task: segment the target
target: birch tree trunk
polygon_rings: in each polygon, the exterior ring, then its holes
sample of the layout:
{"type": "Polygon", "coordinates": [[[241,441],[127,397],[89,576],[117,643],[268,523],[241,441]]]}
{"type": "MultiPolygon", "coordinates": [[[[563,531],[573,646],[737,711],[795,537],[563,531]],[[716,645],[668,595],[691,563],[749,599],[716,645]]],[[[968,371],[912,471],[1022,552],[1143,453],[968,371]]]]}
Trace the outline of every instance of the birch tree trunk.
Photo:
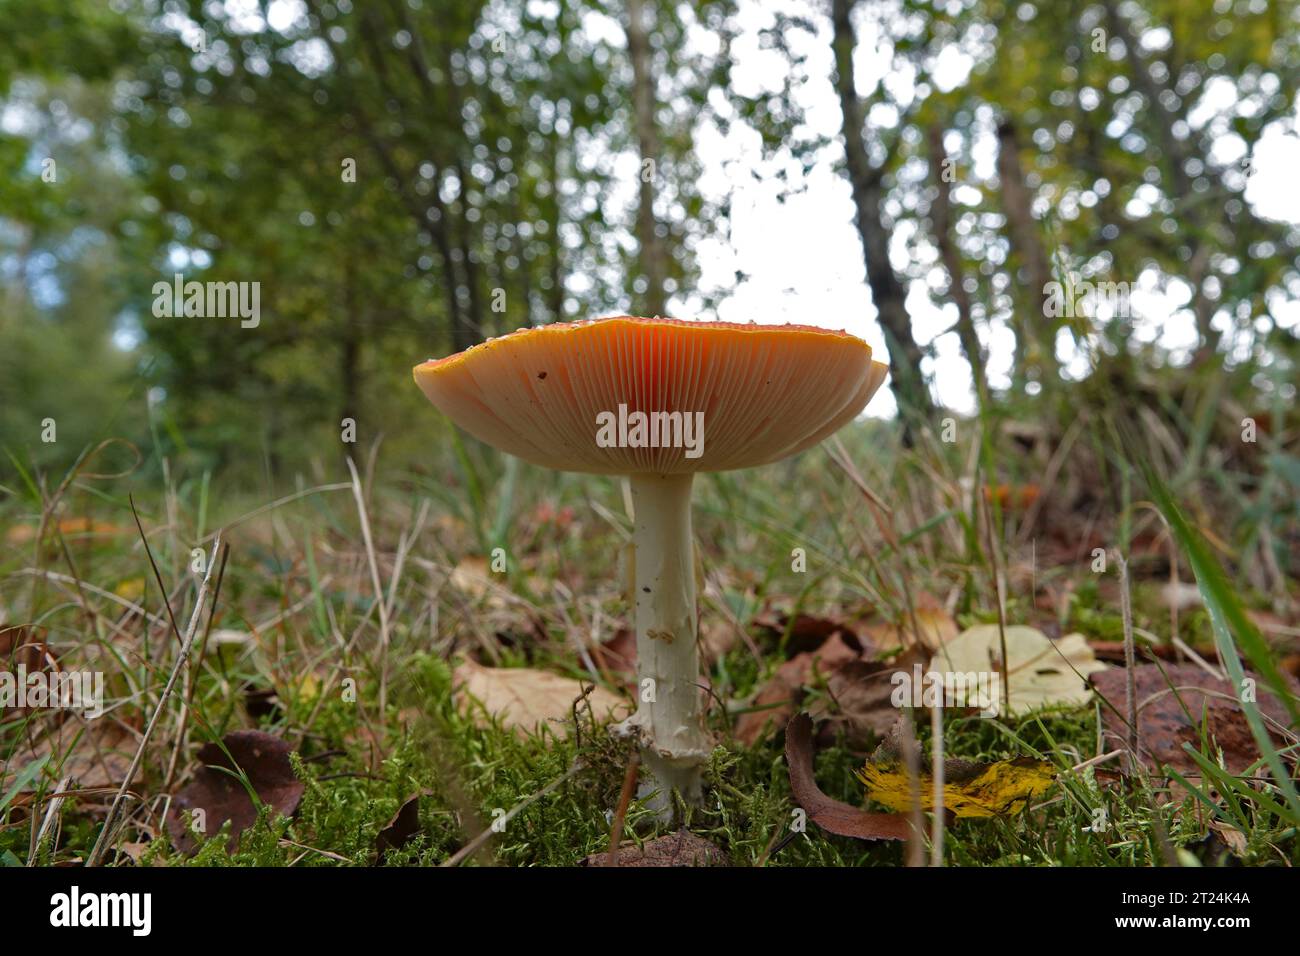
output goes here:
{"type": "Polygon", "coordinates": [[[1056,321],[1046,316],[1045,302],[1046,286],[1052,279],[1050,266],[1032,210],[1032,194],[1024,174],[1016,125],[1008,120],[1000,124],[997,131],[999,146],[997,163],[1003,210],[1006,215],[1010,246],[1023,274],[1018,306],[1012,325],[1018,338],[1017,351],[1025,367],[1014,370],[1018,385],[1028,369],[1036,370],[1044,387],[1054,383],[1059,375],[1055,351],[1056,321]]]}
{"type": "Polygon", "coordinates": [[[928,135],[931,167],[937,193],[931,212],[935,240],[949,278],[949,296],[958,309],[957,332],[971,369],[974,392],[982,407],[986,396],[986,357],[977,335],[973,317],[970,296],[965,286],[965,274],[960,253],[952,237],[951,183],[945,174],[949,167],[947,154],[943,142],[943,127],[936,123],[930,127],[928,135]]]}
{"type": "Polygon", "coordinates": [[[922,352],[914,338],[905,304],[906,290],[893,269],[888,256],[889,234],[882,221],[881,208],[884,196],[883,168],[872,168],[864,140],[864,110],[854,84],[853,54],[856,38],[850,18],[857,0],[832,0],[833,47],[835,66],[835,82],[842,113],[842,128],[847,168],[855,209],[855,222],[862,244],[868,283],[889,347],[893,388],[909,437],[915,420],[929,420],[934,409],[921,369],[922,352]]]}

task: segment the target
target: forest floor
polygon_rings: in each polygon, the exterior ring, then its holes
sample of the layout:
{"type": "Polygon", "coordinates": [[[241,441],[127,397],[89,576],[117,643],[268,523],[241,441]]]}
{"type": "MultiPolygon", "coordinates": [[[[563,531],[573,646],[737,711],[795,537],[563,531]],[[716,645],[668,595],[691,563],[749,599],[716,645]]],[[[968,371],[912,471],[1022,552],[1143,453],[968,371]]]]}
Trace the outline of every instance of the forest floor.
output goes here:
{"type": "MultiPolygon", "coordinates": [[[[7,707],[0,723],[0,860],[10,865],[573,865],[606,854],[619,815],[622,841],[645,847],[678,828],[624,797],[629,744],[609,733],[603,702],[629,701],[636,681],[626,596],[630,528],[622,482],[583,474],[557,476],[448,441],[457,451],[435,467],[394,477],[379,448],[354,449],[358,471],[337,463],[298,480],[298,491],[219,495],[205,475],[101,480],[111,446],[64,475],[43,476],[20,464],[0,506],[0,642],[10,670],[103,673],[105,714],[91,721],[70,710],[7,707]]],[[[933,437],[905,449],[882,422],[851,427],[800,459],[741,473],[700,476],[695,484],[701,646],[717,748],[706,770],[703,805],[685,809],[684,826],[735,865],[1292,865],[1300,861],[1294,738],[1268,689],[1270,668],[1295,669],[1297,583],[1265,557],[1295,541],[1293,520],[1265,510],[1268,499],[1246,464],[1206,462],[1171,486],[1188,526],[1160,508],[1160,499],[1082,426],[1058,434],[1003,423],[984,441],[933,437]],[[1043,690],[1042,708],[988,716],[946,708],[937,723],[923,707],[913,727],[923,750],[903,778],[926,789],[935,744],[940,743],[951,785],[942,823],[907,841],[858,839],[825,830],[792,795],[785,723],[798,711],[817,719],[813,777],[826,798],[885,812],[890,800],[868,800],[860,775],[880,739],[903,727],[909,710],[864,683],[925,660],[975,626],[1030,627],[1047,647],[1082,634],[1080,657],[1089,670],[1105,665],[1115,676],[1101,694],[1078,675],[1043,690]],[[961,809],[963,763],[1046,763],[1050,783],[972,816],[961,809]],[[1145,710],[1137,712],[1141,759],[1131,767],[1126,745],[1125,644],[1131,642],[1145,710]],[[1258,695],[1227,695],[1237,648],[1258,695]],[[1177,713],[1155,703],[1172,686],[1177,713]],[[1241,528],[1274,529],[1272,544],[1241,528]]],[[[1007,674],[1010,695],[1029,693],[1040,671],[1007,674]]],[[[1178,475],[1174,451],[1151,453],[1178,475]]]]}

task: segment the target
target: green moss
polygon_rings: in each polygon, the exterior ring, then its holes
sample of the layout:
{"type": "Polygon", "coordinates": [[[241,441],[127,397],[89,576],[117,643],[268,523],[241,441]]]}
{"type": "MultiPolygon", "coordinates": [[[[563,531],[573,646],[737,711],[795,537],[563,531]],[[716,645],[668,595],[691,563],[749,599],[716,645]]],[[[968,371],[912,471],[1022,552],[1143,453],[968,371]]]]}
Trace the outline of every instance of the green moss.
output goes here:
{"type": "MultiPolygon", "coordinates": [[[[380,713],[376,661],[378,626],[349,495],[310,498],[277,511],[277,554],[258,541],[237,542],[221,598],[218,627],[244,630],[272,618],[249,645],[210,649],[194,687],[193,743],[249,725],[301,741],[294,769],[305,785],[300,807],[289,821],[267,810],[245,834],[215,834],[190,858],[159,837],[145,849],[139,865],[375,866],[377,837],[408,799],[420,793],[418,833],[382,861],[387,866],[437,865],[493,823],[579,766],[567,780],[520,810],[469,864],[570,865],[606,847],[629,756],[627,743],[585,723],[578,738],[555,729],[530,737],[459,714],[452,703],[452,654],[481,653],[483,639],[500,648],[502,664],[582,674],[574,646],[600,618],[603,634],[627,620],[618,565],[626,529],[618,483],[523,469],[511,497],[497,480],[495,457],[484,456],[487,513],[505,515],[511,572],[501,586],[514,600],[460,593],[447,575],[463,559],[482,556],[473,516],[462,496],[427,478],[373,492],[372,523],[387,556],[425,495],[435,504],[398,587],[390,627],[386,710],[380,713]],[[539,503],[572,507],[577,517],[569,531],[531,517],[539,503]],[[279,707],[253,720],[244,706],[247,689],[275,690],[279,707]],[[335,671],[357,682],[358,701],[347,700],[326,678],[335,671]]],[[[896,554],[887,547],[858,493],[815,453],[737,478],[722,474],[699,482],[696,527],[709,584],[704,614],[728,613],[744,623],[765,609],[859,618],[873,602],[885,618],[906,604],[901,585],[942,597],[958,589],[961,626],[998,620],[984,560],[971,545],[969,518],[921,494],[922,531],[900,507],[897,519],[916,536],[896,554]],[[792,571],[790,553],[805,550],[808,574],[792,571]]],[[[1237,861],[1205,827],[1210,811],[1141,777],[1114,780],[1115,762],[1071,777],[1016,818],[954,821],[946,829],[946,860],[963,865],[1154,865],[1181,849],[1210,865],[1237,861]],[[1092,829],[1102,810],[1107,828],[1092,829]]],[[[689,812],[689,828],[716,843],[738,864],[887,866],[902,863],[905,847],[830,836],[812,823],[799,834],[779,732],[743,749],[726,732],[730,715],[715,702],[709,715],[720,744],[707,768],[705,804],[689,812]]],[[[1097,754],[1097,711],[1085,709],[1009,721],[946,717],[945,753],[984,761],[1038,753],[1064,770],[1097,754]]],[[[1102,579],[1084,563],[1040,570],[1057,585],[1073,587],[1060,624],[1096,640],[1122,640],[1123,620],[1102,579]]],[[[1300,863],[1295,823],[1272,813],[1262,800],[1241,799],[1241,812],[1220,810],[1221,820],[1242,830],[1248,863],[1300,863]]],[[[784,659],[768,644],[758,657],[741,641],[711,668],[711,690],[733,712],[751,699],[784,659]]],[[[879,460],[890,443],[872,426],[843,436],[851,456],[875,469],[865,477],[884,495],[919,495],[902,478],[965,468],[965,451],[920,472],[879,460]]],[[[39,848],[43,864],[85,859],[103,822],[98,800],[65,802],[59,841],[39,848]]],[[[79,572],[102,588],[142,574],[137,540],[124,536],[76,554],[79,572]]],[[[863,806],[864,792],[853,775],[867,755],[840,740],[816,754],[817,783],[835,799],[863,806]]],[[[141,727],[165,677],[131,659],[133,672],[110,668],[110,696],[139,699],[121,714],[141,727]]],[[[59,628],[64,649],[84,638],[80,611],[68,595],[47,587],[30,611],[59,628]]],[[[1134,575],[1134,623],[1166,641],[1170,622],[1157,579],[1134,575]]],[[[12,805],[0,809],[0,862],[27,862],[31,819],[12,805]]],[[[150,797],[148,814],[160,814],[168,739],[156,740],[137,788],[150,797]]],[[[1208,615],[1194,608],[1179,615],[1179,636],[1196,646],[1210,642],[1208,615]]],[[[1040,621],[1044,613],[1023,590],[1012,589],[1005,608],[1008,622],[1040,621]]],[[[664,831],[635,801],[624,835],[645,841],[664,831]]],[[[21,723],[0,729],[0,759],[22,751],[21,723]]],[[[223,521],[265,504],[231,497],[223,521]]],[[[32,558],[0,554],[0,572],[15,573],[32,558]]],[[[195,505],[182,491],[175,502],[182,525],[195,505]]],[[[128,825],[120,842],[144,842],[149,832],[128,825]]],[[[929,722],[921,721],[920,740],[929,746],[929,722]]]]}

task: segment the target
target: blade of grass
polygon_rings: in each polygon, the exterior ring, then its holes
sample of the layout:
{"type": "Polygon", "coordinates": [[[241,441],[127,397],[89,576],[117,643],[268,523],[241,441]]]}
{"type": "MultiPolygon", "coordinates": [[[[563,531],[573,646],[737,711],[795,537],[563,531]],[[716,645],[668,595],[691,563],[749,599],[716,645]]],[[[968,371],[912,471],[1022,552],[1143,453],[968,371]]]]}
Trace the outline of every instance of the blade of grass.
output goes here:
{"type": "Polygon", "coordinates": [[[1238,700],[1253,736],[1289,806],[1295,814],[1300,815],[1300,795],[1273,744],[1256,702],[1247,695],[1241,694],[1246,678],[1237,650],[1238,646],[1257,671],[1279,695],[1295,722],[1300,722],[1300,713],[1266,643],[1242,607],[1218,562],[1212,557],[1198,532],[1190,525],[1173,499],[1166,485],[1154,471],[1143,463],[1142,468],[1153,498],[1191,564],[1211,622],[1216,645],[1232,685],[1238,689],[1238,700]]]}

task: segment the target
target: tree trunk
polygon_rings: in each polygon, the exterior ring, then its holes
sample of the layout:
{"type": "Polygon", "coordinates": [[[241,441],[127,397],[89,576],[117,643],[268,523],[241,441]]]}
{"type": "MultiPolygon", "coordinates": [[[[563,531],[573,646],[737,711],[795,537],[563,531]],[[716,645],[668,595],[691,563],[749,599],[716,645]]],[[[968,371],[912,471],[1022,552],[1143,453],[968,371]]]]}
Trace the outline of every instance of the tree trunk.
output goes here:
{"type": "Polygon", "coordinates": [[[563,250],[560,233],[562,207],[560,202],[561,184],[560,152],[557,133],[552,132],[548,139],[550,155],[551,191],[550,195],[554,206],[554,216],[550,226],[548,236],[549,270],[550,288],[547,290],[551,322],[560,322],[564,316],[564,300],[565,296],[563,262],[563,250]]]}
{"type": "Polygon", "coordinates": [[[833,46],[836,71],[835,82],[840,101],[846,164],[855,206],[855,222],[862,244],[868,283],[889,348],[894,392],[906,427],[905,438],[910,441],[911,426],[917,419],[928,420],[934,409],[921,369],[922,351],[914,339],[905,305],[906,292],[888,259],[889,235],[881,219],[883,169],[872,169],[864,141],[864,112],[854,84],[852,61],[855,38],[850,16],[857,0],[832,0],[833,46]]]}
{"type": "Polygon", "coordinates": [[[642,298],[644,312],[651,316],[662,316],[666,310],[664,284],[667,276],[663,245],[658,235],[654,210],[655,182],[658,177],[659,145],[655,119],[655,92],[650,60],[649,33],[647,28],[643,0],[627,0],[627,40],[633,75],[633,108],[640,158],[640,192],[637,222],[640,270],[648,286],[642,298]]]}
{"type": "Polygon", "coordinates": [[[358,420],[360,384],[361,341],[355,330],[350,324],[342,343],[340,362],[340,372],[342,388],[342,398],[340,420],[347,419],[358,420]]]}
{"type": "MultiPolygon", "coordinates": [[[[436,171],[428,202],[421,202],[408,186],[414,178],[414,172],[399,165],[391,146],[380,134],[367,112],[358,102],[354,101],[353,114],[367,143],[378,158],[386,173],[396,184],[398,196],[420,230],[428,229],[434,239],[442,265],[442,285],[446,298],[447,322],[454,351],[461,351],[478,342],[480,338],[460,302],[458,290],[461,284],[453,254],[449,227],[450,211],[442,201],[437,187],[441,174],[436,171]]],[[[371,56],[371,67],[378,78],[386,99],[399,99],[387,83],[383,48],[378,29],[369,16],[361,16],[360,33],[371,56]]],[[[328,31],[322,30],[318,35],[325,42],[336,62],[343,62],[344,56],[328,31]]],[[[317,20],[321,21],[320,4],[313,2],[311,8],[317,20]]]]}
{"type": "Polygon", "coordinates": [[[341,337],[340,368],[341,399],[340,421],[350,418],[359,423],[359,408],[361,388],[360,375],[362,343],[362,312],[357,299],[355,274],[350,264],[344,276],[344,299],[346,306],[341,337]]]}
{"type": "Polygon", "coordinates": [[[935,240],[949,278],[950,287],[949,295],[958,309],[957,332],[972,372],[973,386],[977,400],[982,408],[986,397],[986,357],[977,335],[973,317],[970,296],[965,287],[965,273],[960,253],[952,238],[952,217],[950,185],[944,174],[948,159],[943,142],[943,127],[935,123],[929,130],[930,162],[936,189],[936,197],[932,207],[932,218],[935,240]]]}
{"type": "MultiPolygon", "coordinates": [[[[1052,278],[1049,262],[1039,235],[1037,221],[1032,214],[1032,196],[1024,175],[1015,124],[1008,120],[1000,124],[997,131],[999,146],[997,165],[1011,248],[1025,277],[1020,300],[1021,318],[1012,322],[1018,338],[1024,337],[1019,351],[1028,367],[1038,372],[1041,384],[1046,385],[1056,381],[1058,368],[1055,351],[1056,322],[1046,316],[1045,301],[1046,287],[1052,278]]],[[[1017,374],[1023,376],[1026,369],[1016,369],[1017,374]]]]}
{"type": "MultiPolygon", "coordinates": [[[[1207,241],[1203,236],[1205,225],[1203,216],[1192,215],[1186,200],[1193,195],[1192,184],[1186,168],[1194,142],[1174,136],[1173,123],[1179,119],[1186,120],[1186,104],[1190,97],[1178,97],[1168,79],[1158,82],[1138,48],[1138,38],[1126,20],[1122,17],[1114,0],[1106,0],[1105,7],[1108,27],[1123,43],[1134,85],[1147,102],[1147,108],[1140,111],[1145,127],[1161,147],[1167,180],[1166,192],[1181,206],[1180,217],[1184,220],[1182,234],[1187,236],[1188,281],[1193,291],[1192,306],[1198,332],[1199,344],[1195,354],[1195,364],[1200,365],[1212,359],[1217,351],[1222,335],[1210,325],[1219,303],[1208,296],[1205,283],[1209,276],[1210,256],[1207,241]],[[1167,99],[1184,104],[1172,114],[1165,104],[1167,99]]],[[[1204,168],[1213,167],[1202,151],[1198,156],[1204,168]]]]}
{"type": "MultiPolygon", "coordinates": [[[[459,186],[458,203],[461,212],[457,218],[460,261],[468,302],[468,313],[462,334],[470,346],[483,340],[486,317],[481,292],[478,265],[475,260],[477,238],[468,217],[470,181],[466,167],[458,151],[454,154],[451,166],[457,177],[459,186]]],[[[439,44],[450,115],[459,118],[463,116],[463,100],[453,64],[450,47],[443,38],[439,44]]]]}

